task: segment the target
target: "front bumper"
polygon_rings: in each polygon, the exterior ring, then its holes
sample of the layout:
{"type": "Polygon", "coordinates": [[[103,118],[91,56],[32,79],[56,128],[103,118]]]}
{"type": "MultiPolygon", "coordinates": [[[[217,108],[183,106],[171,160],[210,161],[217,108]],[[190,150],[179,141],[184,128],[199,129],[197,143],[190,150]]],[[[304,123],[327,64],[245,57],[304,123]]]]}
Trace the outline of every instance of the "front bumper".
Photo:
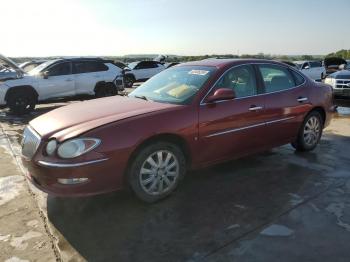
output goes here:
{"type": "Polygon", "coordinates": [[[60,164],[41,161],[28,160],[22,156],[22,162],[28,171],[26,176],[32,184],[41,190],[51,195],[69,197],[74,197],[94,195],[106,193],[122,189],[123,187],[123,183],[122,174],[117,171],[118,169],[113,168],[112,162],[107,159],[99,159],[94,161],[90,161],[71,164],[60,164]],[[59,182],[59,179],[72,179],[87,178],[88,180],[82,183],[70,184],[63,184],[59,182]]]}
{"type": "Polygon", "coordinates": [[[350,97],[350,88],[333,88],[333,92],[334,96],[350,97]]]}

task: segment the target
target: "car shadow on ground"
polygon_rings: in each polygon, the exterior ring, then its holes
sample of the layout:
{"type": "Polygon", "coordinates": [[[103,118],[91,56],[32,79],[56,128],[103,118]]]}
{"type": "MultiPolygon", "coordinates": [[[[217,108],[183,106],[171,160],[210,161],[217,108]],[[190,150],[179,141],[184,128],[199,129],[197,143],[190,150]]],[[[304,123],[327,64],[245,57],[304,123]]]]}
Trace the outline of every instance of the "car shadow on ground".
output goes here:
{"type": "MultiPolygon", "coordinates": [[[[261,228],[302,202],[304,198],[316,195],[333,183],[332,179],[320,175],[324,170],[335,169],[333,162],[326,153],[332,146],[332,139],[336,138],[332,135],[330,139],[324,140],[315,152],[297,153],[288,145],[264,153],[189,173],[177,191],[167,199],[153,205],[141,203],[129,191],[87,198],[66,198],[48,197],[47,206],[49,220],[71,245],[87,260],[100,261],[110,260],[121,261],[180,261],[201,259],[213,253],[219,249],[252,232],[259,232],[261,228]]],[[[346,144],[350,145],[350,137],[341,137],[346,144]]]]}

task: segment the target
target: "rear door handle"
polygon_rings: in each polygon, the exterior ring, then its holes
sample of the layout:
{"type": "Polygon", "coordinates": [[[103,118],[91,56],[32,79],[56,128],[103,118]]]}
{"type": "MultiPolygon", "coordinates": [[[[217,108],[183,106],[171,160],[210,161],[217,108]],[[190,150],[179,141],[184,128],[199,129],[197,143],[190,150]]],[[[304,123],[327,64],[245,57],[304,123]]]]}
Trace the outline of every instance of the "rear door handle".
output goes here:
{"type": "Polygon", "coordinates": [[[64,81],[69,82],[73,81],[73,79],[67,79],[64,81]]]}
{"type": "Polygon", "coordinates": [[[264,107],[252,105],[249,109],[249,111],[256,111],[264,109],[262,108],[264,107]]]}
{"type": "Polygon", "coordinates": [[[306,101],[309,99],[306,97],[300,97],[296,100],[301,103],[306,101]]]}

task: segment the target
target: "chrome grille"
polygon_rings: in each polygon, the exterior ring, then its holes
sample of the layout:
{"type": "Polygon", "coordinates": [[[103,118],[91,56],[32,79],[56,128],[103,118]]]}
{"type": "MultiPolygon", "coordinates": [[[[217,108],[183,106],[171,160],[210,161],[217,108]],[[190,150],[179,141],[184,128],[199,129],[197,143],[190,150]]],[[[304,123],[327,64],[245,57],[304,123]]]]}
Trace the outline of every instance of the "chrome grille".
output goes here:
{"type": "Polygon", "coordinates": [[[350,80],[338,80],[337,78],[336,83],[336,87],[339,88],[350,88],[350,80]]]}
{"type": "Polygon", "coordinates": [[[38,148],[41,140],[39,135],[29,126],[27,126],[24,130],[23,134],[22,143],[22,155],[27,158],[31,159],[34,155],[38,148]]]}

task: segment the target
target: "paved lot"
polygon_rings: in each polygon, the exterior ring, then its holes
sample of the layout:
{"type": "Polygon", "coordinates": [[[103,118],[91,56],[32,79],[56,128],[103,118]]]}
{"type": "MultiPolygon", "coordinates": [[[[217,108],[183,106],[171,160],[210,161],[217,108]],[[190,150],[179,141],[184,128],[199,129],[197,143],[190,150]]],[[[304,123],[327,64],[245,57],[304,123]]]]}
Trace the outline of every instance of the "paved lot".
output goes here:
{"type": "Polygon", "coordinates": [[[325,132],[319,147],[312,153],[297,153],[288,145],[260,154],[190,173],[173,196],[155,205],[142,204],[128,192],[120,192],[96,197],[68,199],[47,196],[26,183],[21,174],[21,168],[17,162],[19,151],[19,141],[23,127],[31,118],[64,104],[60,103],[43,105],[33,114],[24,118],[15,118],[7,114],[6,110],[0,111],[0,260],[15,259],[46,261],[54,260],[73,261],[87,260],[97,261],[239,261],[349,261],[350,223],[350,115],[349,101],[337,101],[342,107],[340,113],[325,132]]]}

